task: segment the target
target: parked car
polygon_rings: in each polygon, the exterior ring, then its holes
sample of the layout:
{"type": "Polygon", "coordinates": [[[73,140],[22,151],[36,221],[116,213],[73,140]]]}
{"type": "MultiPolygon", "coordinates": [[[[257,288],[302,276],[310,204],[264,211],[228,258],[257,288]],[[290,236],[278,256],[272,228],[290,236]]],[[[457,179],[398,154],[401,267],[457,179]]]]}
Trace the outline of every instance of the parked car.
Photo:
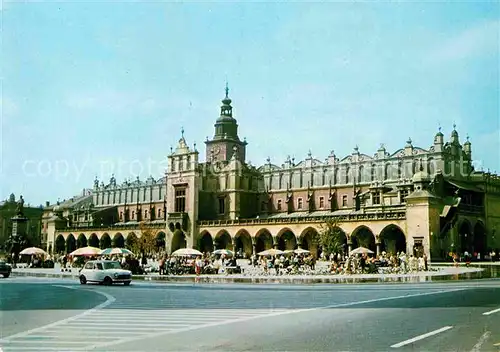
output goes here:
{"type": "Polygon", "coordinates": [[[95,282],[106,285],[111,285],[114,283],[122,283],[125,285],[129,285],[132,279],[132,275],[131,271],[122,269],[120,263],[116,261],[106,260],[91,260],[86,263],[80,271],[79,279],[81,284],[85,284],[88,282],[95,282]]]}
{"type": "Polygon", "coordinates": [[[10,276],[12,269],[11,265],[2,260],[0,260],[0,273],[4,278],[8,278],[10,276]]]}

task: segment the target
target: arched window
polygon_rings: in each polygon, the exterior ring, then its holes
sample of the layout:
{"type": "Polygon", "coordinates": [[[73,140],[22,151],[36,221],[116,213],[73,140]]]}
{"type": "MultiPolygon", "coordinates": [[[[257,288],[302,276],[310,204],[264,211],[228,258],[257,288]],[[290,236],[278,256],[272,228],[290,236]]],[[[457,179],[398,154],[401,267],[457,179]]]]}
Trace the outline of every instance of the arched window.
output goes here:
{"type": "Polygon", "coordinates": [[[434,175],[435,173],[436,168],[435,165],[435,160],[431,158],[428,161],[428,171],[429,175],[434,175]]]}
{"type": "Polygon", "coordinates": [[[360,165],[358,169],[358,174],[357,178],[358,182],[363,182],[365,181],[364,172],[364,166],[362,165],[360,165]]]}
{"type": "Polygon", "coordinates": [[[346,167],[345,176],[345,184],[349,184],[350,182],[350,167],[346,167]]]}
{"type": "Polygon", "coordinates": [[[372,164],[371,169],[371,174],[370,179],[371,181],[375,181],[376,177],[376,164],[372,164]]]}
{"type": "Polygon", "coordinates": [[[390,178],[391,166],[388,162],[385,166],[384,175],[384,179],[386,180],[390,178]]]}
{"type": "Polygon", "coordinates": [[[398,179],[401,179],[402,177],[402,167],[403,167],[401,162],[398,163],[398,168],[397,172],[398,176],[398,179]]]}

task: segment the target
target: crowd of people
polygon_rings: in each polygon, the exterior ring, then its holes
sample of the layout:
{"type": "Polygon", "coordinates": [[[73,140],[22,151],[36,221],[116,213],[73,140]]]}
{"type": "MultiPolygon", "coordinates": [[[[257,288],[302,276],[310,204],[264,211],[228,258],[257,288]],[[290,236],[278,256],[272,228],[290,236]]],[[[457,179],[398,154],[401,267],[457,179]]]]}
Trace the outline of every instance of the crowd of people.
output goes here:
{"type": "Polygon", "coordinates": [[[237,263],[235,256],[217,255],[210,253],[204,253],[203,256],[179,256],[169,256],[165,254],[159,261],[159,274],[162,275],[203,274],[213,274],[224,273],[228,274],[233,273],[241,273],[241,268],[237,263]]]}
{"type": "Polygon", "coordinates": [[[330,273],[335,274],[350,274],[373,273],[377,273],[381,272],[388,273],[408,273],[420,271],[428,271],[428,258],[424,253],[422,256],[408,255],[404,252],[400,252],[395,254],[387,254],[386,252],[382,252],[379,256],[370,256],[366,254],[357,254],[343,257],[339,254],[331,256],[331,262],[330,273]]]}
{"type": "MultiPolygon", "coordinates": [[[[46,267],[43,263],[50,262],[59,262],[62,270],[69,270],[73,267],[80,268],[89,260],[103,259],[119,261],[124,269],[131,270],[133,274],[144,274],[157,272],[161,275],[206,274],[223,274],[244,273],[248,275],[285,275],[308,274],[328,274],[341,275],[387,273],[394,273],[403,274],[429,270],[428,258],[425,254],[419,255],[408,254],[404,252],[390,253],[383,252],[379,255],[365,253],[346,255],[342,253],[333,253],[327,256],[322,253],[318,261],[315,256],[307,251],[300,253],[290,252],[272,256],[252,255],[248,259],[243,259],[246,263],[237,260],[234,255],[205,253],[201,256],[170,256],[164,252],[153,255],[143,255],[135,256],[129,255],[89,256],[88,257],[63,255],[46,256],[32,255],[28,262],[29,267],[46,267]]],[[[481,254],[464,252],[461,255],[449,252],[449,257],[457,267],[462,263],[468,266],[472,261],[479,260],[481,254]]],[[[491,251],[483,259],[496,260],[497,252],[491,251]]]]}

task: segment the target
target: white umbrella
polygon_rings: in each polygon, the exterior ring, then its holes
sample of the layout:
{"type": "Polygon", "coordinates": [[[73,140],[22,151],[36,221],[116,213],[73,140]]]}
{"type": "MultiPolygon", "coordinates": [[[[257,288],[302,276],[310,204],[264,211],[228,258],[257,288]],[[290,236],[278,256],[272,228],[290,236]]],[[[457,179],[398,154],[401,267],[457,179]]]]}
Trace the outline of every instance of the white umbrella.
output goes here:
{"type": "Polygon", "coordinates": [[[363,247],[359,247],[351,251],[350,252],[349,254],[351,255],[352,254],[373,254],[374,252],[367,248],[363,247]]]}
{"type": "Polygon", "coordinates": [[[234,256],[234,252],[230,251],[232,250],[224,249],[218,249],[214,251],[213,254],[220,255],[225,254],[223,255],[230,256],[234,256]]]}
{"type": "Polygon", "coordinates": [[[177,250],[172,253],[173,256],[203,256],[203,253],[195,249],[191,248],[182,248],[177,250]]]}
{"type": "Polygon", "coordinates": [[[270,249],[263,251],[257,254],[259,255],[262,256],[274,256],[283,254],[286,253],[278,249],[270,249]]]}
{"type": "Polygon", "coordinates": [[[90,246],[86,246],[88,247],[85,247],[77,249],[69,254],[69,256],[90,256],[99,255],[101,251],[101,249],[94,247],[90,246]]]}
{"type": "Polygon", "coordinates": [[[310,251],[305,249],[299,248],[295,250],[294,253],[299,254],[305,254],[310,253],[310,251]]]}
{"type": "Polygon", "coordinates": [[[42,249],[35,247],[30,247],[25,249],[20,252],[21,255],[47,255],[49,254],[42,249]]]}
{"type": "Polygon", "coordinates": [[[130,250],[123,248],[109,248],[102,250],[100,253],[100,255],[135,255],[130,250]]]}

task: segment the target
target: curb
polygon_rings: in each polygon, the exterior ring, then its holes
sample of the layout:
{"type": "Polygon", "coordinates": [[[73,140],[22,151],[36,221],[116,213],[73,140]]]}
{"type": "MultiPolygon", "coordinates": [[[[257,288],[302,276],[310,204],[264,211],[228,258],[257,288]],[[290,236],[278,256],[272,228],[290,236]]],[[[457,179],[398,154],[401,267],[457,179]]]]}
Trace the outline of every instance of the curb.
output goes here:
{"type": "MultiPolygon", "coordinates": [[[[202,283],[211,284],[234,283],[257,283],[288,284],[320,284],[329,283],[333,284],[338,283],[342,284],[349,283],[404,283],[427,282],[438,280],[444,277],[455,277],[458,275],[465,275],[477,273],[483,271],[483,268],[476,268],[477,270],[458,273],[452,273],[446,272],[440,273],[432,272],[428,275],[407,274],[398,276],[384,275],[386,276],[368,277],[364,276],[360,277],[353,276],[349,277],[327,276],[298,277],[288,276],[273,276],[265,277],[261,276],[253,277],[240,277],[203,275],[197,276],[194,275],[180,276],[137,275],[133,275],[132,279],[138,281],[150,281],[170,283],[202,283]]],[[[31,272],[13,271],[11,276],[34,277],[57,278],[63,278],[78,279],[78,273],[70,273],[66,272],[56,273],[43,273],[31,272]]],[[[466,277],[461,280],[467,280],[466,277]]]]}

